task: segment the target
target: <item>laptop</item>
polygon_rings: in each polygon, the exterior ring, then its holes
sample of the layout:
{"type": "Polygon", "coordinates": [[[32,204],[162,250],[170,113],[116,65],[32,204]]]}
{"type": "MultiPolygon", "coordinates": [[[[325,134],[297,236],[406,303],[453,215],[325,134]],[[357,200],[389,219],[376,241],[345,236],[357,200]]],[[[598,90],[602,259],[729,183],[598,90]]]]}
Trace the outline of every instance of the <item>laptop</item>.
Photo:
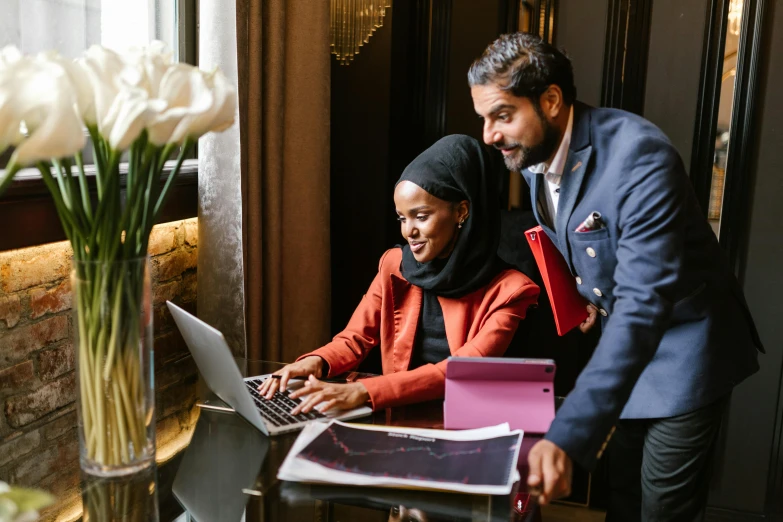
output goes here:
{"type": "Polygon", "coordinates": [[[546,433],[555,416],[554,379],[555,373],[555,362],[550,359],[501,358],[481,357],[450,357],[447,362],[445,388],[444,425],[445,429],[471,429],[508,422],[511,429],[520,429],[527,433],[546,433]]]}
{"type": "Polygon", "coordinates": [[[290,412],[301,400],[289,398],[289,393],[303,386],[305,381],[301,379],[290,379],[286,392],[277,392],[273,398],[268,400],[260,396],[256,389],[271,375],[261,375],[253,377],[243,378],[240,373],[232,354],[221,332],[167,300],[167,305],[191,353],[198,368],[208,387],[224,402],[264,434],[272,436],[300,430],[310,421],[348,420],[369,415],[372,411],[370,407],[364,406],[348,410],[330,410],[324,413],[320,412],[318,406],[306,414],[290,415],[290,412]]]}

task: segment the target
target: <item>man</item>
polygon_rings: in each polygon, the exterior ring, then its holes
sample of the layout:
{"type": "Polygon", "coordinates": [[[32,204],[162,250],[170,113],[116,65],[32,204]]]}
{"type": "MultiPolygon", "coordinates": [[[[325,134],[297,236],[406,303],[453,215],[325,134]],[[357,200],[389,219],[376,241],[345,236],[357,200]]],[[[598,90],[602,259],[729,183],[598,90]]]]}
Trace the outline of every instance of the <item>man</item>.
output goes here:
{"type": "Polygon", "coordinates": [[[501,36],[473,63],[468,74],[475,110],[484,121],[483,140],[501,151],[508,169],[521,172],[530,186],[535,217],[565,257],[580,293],[598,309],[602,328],[599,344],[558,413],[545,438],[532,447],[528,485],[540,491],[541,504],[570,493],[572,460],[591,470],[612,438],[607,458],[611,485],[607,521],[689,521],[703,518],[717,433],[732,388],[758,370],[757,350],[763,350],[738,283],[727,267],[717,241],[697,203],[679,155],[665,135],[649,121],[621,110],[592,108],[576,101],[571,63],[565,55],[535,36],[521,33],[501,36]]]}

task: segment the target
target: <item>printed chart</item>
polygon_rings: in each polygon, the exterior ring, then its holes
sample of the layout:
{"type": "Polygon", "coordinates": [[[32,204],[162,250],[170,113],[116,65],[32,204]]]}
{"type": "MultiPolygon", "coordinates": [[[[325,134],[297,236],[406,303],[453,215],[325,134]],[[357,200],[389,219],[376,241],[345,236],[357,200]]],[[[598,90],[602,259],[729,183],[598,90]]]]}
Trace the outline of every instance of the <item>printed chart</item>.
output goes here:
{"type": "Polygon", "coordinates": [[[457,441],[439,439],[404,433],[367,430],[334,423],[316,438],[299,453],[298,457],[314,462],[331,469],[366,475],[439,482],[490,485],[506,485],[516,464],[514,457],[519,438],[518,434],[505,435],[483,440],[457,441]]]}

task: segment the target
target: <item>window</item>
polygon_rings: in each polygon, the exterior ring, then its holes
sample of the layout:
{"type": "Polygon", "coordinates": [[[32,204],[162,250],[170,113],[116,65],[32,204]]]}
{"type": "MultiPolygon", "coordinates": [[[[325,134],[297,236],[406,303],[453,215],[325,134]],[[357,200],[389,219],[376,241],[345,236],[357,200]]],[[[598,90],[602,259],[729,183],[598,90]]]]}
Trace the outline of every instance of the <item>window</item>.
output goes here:
{"type": "MultiPolygon", "coordinates": [[[[28,55],[54,49],[67,58],[75,58],[92,45],[99,44],[116,49],[145,45],[155,39],[163,41],[172,52],[175,60],[197,64],[197,18],[198,0],[2,0],[2,15],[0,19],[0,48],[12,44],[28,55]]],[[[20,173],[10,188],[0,199],[0,222],[20,224],[11,231],[0,235],[0,251],[64,239],[50,196],[34,168],[20,173]]],[[[179,179],[162,217],[165,221],[195,216],[197,205],[197,162],[189,159],[181,170],[179,179]]],[[[5,166],[12,152],[8,150],[0,156],[0,169],[5,166]]],[[[92,155],[85,153],[85,161],[92,155]]]]}
{"type": "Polygon", "coordinates": [[[163,40],[175,53],[175,57],[179,52],[177,22],[178,0],[4,0],[3,16],[0,20],[0,46],[15,45],[25,53],[35,53],[52,49],[56,50],[66,57],[75,58],[91,45],[101,44],[111,48],[120,49],[135,45],[144,45],[154,39],[163,40]]]}

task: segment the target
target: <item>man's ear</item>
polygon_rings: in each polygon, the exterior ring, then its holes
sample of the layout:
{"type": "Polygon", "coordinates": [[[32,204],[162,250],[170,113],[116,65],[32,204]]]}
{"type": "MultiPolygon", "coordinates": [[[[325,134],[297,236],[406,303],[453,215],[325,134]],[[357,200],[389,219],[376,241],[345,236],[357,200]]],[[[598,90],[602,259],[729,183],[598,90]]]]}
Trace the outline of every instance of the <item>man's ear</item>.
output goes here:
{"type": "Polygon", "coordinates": [[[564,107],[563,93],[558,85],[552,84],[547,89],[540,97],[540,105],[542,110],[549,118],[554,119],[560,114],[564,107]]]}

